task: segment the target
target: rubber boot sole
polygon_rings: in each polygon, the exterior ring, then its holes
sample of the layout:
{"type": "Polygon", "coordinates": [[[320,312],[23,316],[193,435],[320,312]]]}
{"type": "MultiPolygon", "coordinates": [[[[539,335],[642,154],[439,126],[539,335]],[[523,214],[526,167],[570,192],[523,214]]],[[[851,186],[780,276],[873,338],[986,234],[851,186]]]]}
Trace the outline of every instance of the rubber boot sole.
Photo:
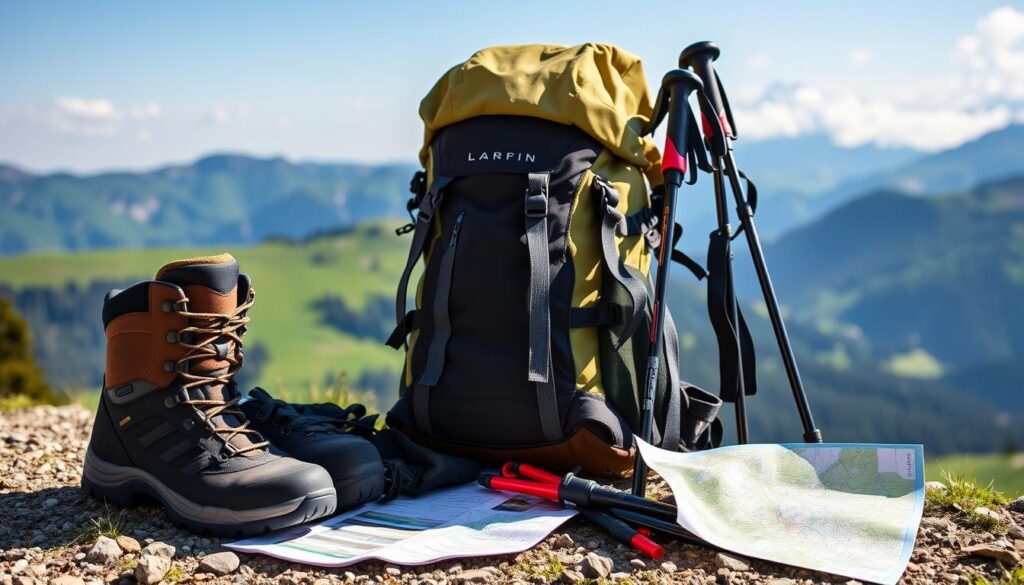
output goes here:
{"type": "Polygon", "coordinates": [[[333,514],[337,508],[337,497],[335,488],[324,488],[295,499],[262,508],[242,510],[203,505],[185,498],[144,470],[110,463],[98,458],[89,449],[85,457],[81,486],[86,493],[99,500],[113,503],[123,507],[134,507],[156,501],[162,504],[169,518],[176,524],[196,533],[205,533],[226,537],[248,537],[299,524],[333,514]]]}
{"type": "Polygon", "coordinates": [[[377,499],[383,494],[385,471],[383,464],[379,461],[372,461],[351,470],[350,474],[341,478],[332,476],[338,500],[337,511],[344,511],[377,499]]]}

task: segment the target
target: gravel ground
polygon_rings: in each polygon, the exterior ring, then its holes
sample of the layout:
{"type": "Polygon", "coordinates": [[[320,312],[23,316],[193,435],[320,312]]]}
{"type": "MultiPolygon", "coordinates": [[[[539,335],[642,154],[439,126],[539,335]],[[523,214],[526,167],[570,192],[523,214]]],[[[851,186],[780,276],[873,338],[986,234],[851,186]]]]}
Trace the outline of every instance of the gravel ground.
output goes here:
{"type": "MultiPolygon", "coordinates": [[[[576,519],[531,550],[516,555],[445,562],[422,567],[404,568],[369,562],[341,569],[324,569],[282,562],[268,557],[225,553],[217,539],[193,535],[168,523],[156,506],[123,511],[86,498],[77,487],[93,415],[80,407],[40,407],[0,414],[0,585],[108,583],[267,583],[324,585],[330,583],[419,583],[425,585],[477,583],[615,582],[721,584],[769,583],[773,585],[851,582],[845,579],[764,562],[724,556],[701,548],[669,542],[666,556],[657,562],[642,558],[576,519]],[[103,526],[108,520],[118,524],[119,539],[98,538],[94,522],[103,526]]],[[[997,581],[1002,569],[996,560],[970,550],[978,545],[987,545],[1009,565],[1024,555],[1024,534],[1012,531],[1009,537],[970,531],[945,518],[925,517],[920,530],[910,566],[900,583],[972,583],[978,575],[997,581]]],[[[1017,524],[1024,524],[1023,499],[1012,513],[1017,524]]]]}

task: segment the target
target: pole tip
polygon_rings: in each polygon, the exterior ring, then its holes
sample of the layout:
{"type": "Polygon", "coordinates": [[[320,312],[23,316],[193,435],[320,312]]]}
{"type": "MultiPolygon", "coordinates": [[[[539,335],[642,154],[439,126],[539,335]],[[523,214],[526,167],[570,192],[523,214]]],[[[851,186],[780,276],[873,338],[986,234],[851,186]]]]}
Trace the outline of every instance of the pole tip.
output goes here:
{"type": "Polygon", "coordinates": [[[681,52],[679,58],[679,66],[685,68],[690,67],[695,60],[702,59],[706,56],[712,61],[717,60],[721,53],[721,51],[717,44],[711,41],[701,41],[690,45],[681,52]]]}

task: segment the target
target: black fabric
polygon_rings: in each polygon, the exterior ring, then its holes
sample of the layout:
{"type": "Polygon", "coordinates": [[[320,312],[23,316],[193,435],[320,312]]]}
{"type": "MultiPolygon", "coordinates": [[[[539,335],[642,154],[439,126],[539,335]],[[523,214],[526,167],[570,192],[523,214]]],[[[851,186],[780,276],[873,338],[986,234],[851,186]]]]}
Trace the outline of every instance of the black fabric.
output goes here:
{"type": "Polygon", "coordinates": [[[115,318],[124,314],[149,311],[149,290],[150,282],[140,282],[126,289],[109,291],[105,297],[102,310],[102,319],[105,328],[115,318]]]}
{"type": "Polygon", "coordinates": [[[426,248],[431,223],[435,212],[444,197],[444,189],[451,182],[452,178],[444,175],[434,177],[427,195],[421,199],[414,229],[414,234],[406,264],[401,275],[396,296],[396,326],[400,325],[407,308],[407,297],[409,280],[416,264],[426,248]]]}
{"type": "Polygon", "coordinates": [[[717,230],[711,233],[708,251],[708,286],[707,307],[712,326],[716,336],[719,350],[720,396],[725,402],[735,402],[742,379],[745,395],[756,394],[756,368],[753,342],[739,306],[735,301],[735,293],[731,275],[731,252],[730,237],[723,231],[717,230]]]}
{"type": "Polygon", "coordinates": [[[430,341],[427,357],[427,363],[414,388],[414,410],[417,426],[429,434],[431,430],[428,406],[430,388],[438,383],[444,369],[447,344],[451,334],[451,323],[449,315],[451,288],[454,275],[454,266],[459,240],[460,232],[465,212],[460,212],[456,217],[447,238],[440,240],[448,243],[440,253],[441,258],[433,308],[429,313],[433,320],[434,334],[430,341]]]}
{"type": "MultiPolygon", "coordinates": [[[[529,172],[549,172],[544,263],[549,285],[551,383],[557,404],[554,415],[562,432],[575,390],[575,369],[569,337],[573,274],[568,265],[568,222],[574,194],[585,171],[600,151],[598,143],[574,127],[533,119],[504,116],[470,119],[440,131],[432,150],[435,163],[434,174],[454,177],[435,216],[431,237],[425,238],[428,247],[443,241],[458,214],[465,213],[450,291],[451,334],[447,344],[444,370],[430,392],[428,412],[433,436],[448,440],[507,446],[541,444],[547,441],[540,421],[535,383],[529,380],[529,297],[530,267],[527,243],[524,197],[529,172]],[[501,159],[490,155],[484,161],[470,152],[503,152],[501,159]],[[530,162],[517,156],[504,156],[509,152],[532,152],[530,162]]],[[[412,346],[409,375],[415,384],[426,369],[429,345],[437,332],[430,316],[420,313],[417,342],[412,346]]],[[[438,291],[442,255],[429,249],[422,279],[421,308],[433,308],[438,291]]],[[[405,387],[392,415],[413,427],[411,387],[405,387]]]]}
{"type": "Polygon", "coordinates": [[[739,176],[743,179],[746,184],[746,189],[744,199],[747,206],[747,210],[740,210],[739,215],[739,227],[733,235],[731,239],[736,239],[744,231],[746,223],[744,218],[754,216],[756,212],[758,203],[758,194],[756,186],[753,182],[743,171],[739,171],[739,176]]]}
{"type": "Polygon", "coordinates": [[[600,303],[590,307],[575,307],[570,309],[570,328],[581,328],[603,326],[611,325],[622,320],[622,313],[617,306],[606,303],[600,303]]]}
{"type": "Polygon", "coordinates": [[[416,328],[416,316],[418,311],[414,309],[408,311],[404,317],[393,330],[385,342],[386,345],[395,349],[400,349],[404,344],[409,333],[416,328]]]}
{"type": "Polygon", "coordinates": [[[230,292],[238,284],[239,272],[239,266],[237,260],[233,259],[228,262],[218,263],[194,264],[176,267],[163,271],[160,277],[161,281],[172,283],[180,286],[193,285],[201,285],[221,293],[230,292]]]}
{"type": "Polygon", "coordinates": [[[400,494],[421,495],[440,488],[462,484],[475,480],[481,470],[480,465],[469,459],[439,453],[414,442],[405,435],[390,429],[384,429],[375,434],[371,441],[390,468],[389,475],[389,495],[393,497],[400,494]]]}

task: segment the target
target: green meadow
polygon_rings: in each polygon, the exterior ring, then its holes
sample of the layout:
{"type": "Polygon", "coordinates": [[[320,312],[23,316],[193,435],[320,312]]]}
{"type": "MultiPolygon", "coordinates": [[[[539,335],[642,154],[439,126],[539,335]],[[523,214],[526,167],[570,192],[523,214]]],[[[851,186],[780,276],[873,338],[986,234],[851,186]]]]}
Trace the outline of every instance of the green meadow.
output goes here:
{"type": "Polygon", "coordinates": [[[946,475],[962,475],[974,478],[978,484],[983,486],[992,481],[994,489],[1013,499],[1024,494],[1024,452],[1015,454],[951,455],[928,460],[926,464],[926,476],[928,480],[944,481],[946,475]]]}

